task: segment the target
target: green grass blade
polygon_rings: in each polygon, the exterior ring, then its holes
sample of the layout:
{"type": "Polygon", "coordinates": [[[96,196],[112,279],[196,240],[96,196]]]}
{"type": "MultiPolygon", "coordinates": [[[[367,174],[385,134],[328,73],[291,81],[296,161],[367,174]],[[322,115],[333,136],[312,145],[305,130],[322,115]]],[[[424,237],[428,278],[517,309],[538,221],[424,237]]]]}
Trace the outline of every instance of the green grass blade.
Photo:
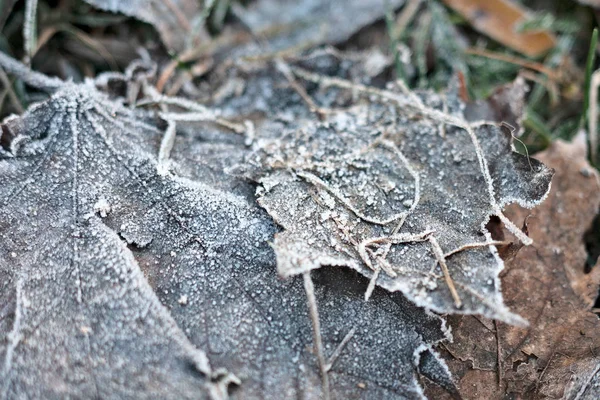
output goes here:
{"type": "Polygon", "coordinates": [[[588,53],[586,64],[585,78],[584,91],[584,102],[583,109],[580,126],[584,126],[585,122],[587,119],[587,113],[589,106],[590,87],[591,81],[591,76],[593,72],[596,56],[596,50],[598,42],[598,28],[594,28],[588,53]]]}

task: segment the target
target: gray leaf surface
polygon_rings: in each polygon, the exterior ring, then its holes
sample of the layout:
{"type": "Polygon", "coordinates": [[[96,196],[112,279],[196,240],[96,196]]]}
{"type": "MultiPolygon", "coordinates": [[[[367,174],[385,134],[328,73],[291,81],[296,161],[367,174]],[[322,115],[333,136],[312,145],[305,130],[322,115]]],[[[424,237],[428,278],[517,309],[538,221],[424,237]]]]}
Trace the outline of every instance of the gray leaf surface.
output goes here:
{"type": "MultiPolygon", "coordinates": [[[[33,107],[24,116],[11,118],[2,125],[2,146],[0,156],[0,262],[2,317],[0,324],[0,352],[4,361],[0,382],[4,398],[59,398],[198,398],[231,396],[235,398],[321,398],[320,375],[312,348],[312,330],[301,280],[282,280],[276,276],[275,256],[269,244],[277,228],[255,203],[252,186],[223,173],[223,169],[245,157],[243,138],[196,127],[184,127],[174,149],[174,174],[158,175],[156,155],[164,128],[147,113],[130,111],[100,94],[90,85],[66,85],[44,103],[33,107]]],[[[352,330],[330,372],[333,398],[421,398],[417,377],[417,356],[448,336],[442,320],[407,301],[403,296],[376,289],[369,303],[362,300],[367,281],[353,271],[328,269],[314,273],[325,350],[329,357],[352,330]]]]}
{"type": "MultiPolygon", "coordinates": [[[[5,305],[0,333],[2,340],[2,394],[4,398],[111,397],[169,398],[203,398],[211,390],[211,370],[206,354],[192,345],[160,302],[122,238],[136,237],[124,220],[120,232],[110,230],[101,219],[130,205],[127,200],[137,195],[136,209],[169,214],[170,210],[161,197],[178,193],[180,189],[174,182],[150,181],[154,167],[152,159],[145,154],[135,121],[121,109],[99,96],[89,96],[94,87],[68,85],[48,101],[33,107],[23,118],[11,118],[2,126],[4,138],[11,138],[10,149],[4,149],[0,163],[1,230],[0,273],[2,277],[1,303],[5,305]]],[[[174,214],[172,224],[177,224],[182,218],[174,214]]]]}
{"type": "Polygon", "coordinates": [[[244,7],[233,8],[236,14],[253,32],[266,40],[270,51],[281,50],[297,46],[301,47],[312,46],[323,43],[334,44],[342,42],[348,39],[360,29],[384,17],[386,12],[395,10],[404,4],[405,0],[272,0],[257,0],[244,7]]]}

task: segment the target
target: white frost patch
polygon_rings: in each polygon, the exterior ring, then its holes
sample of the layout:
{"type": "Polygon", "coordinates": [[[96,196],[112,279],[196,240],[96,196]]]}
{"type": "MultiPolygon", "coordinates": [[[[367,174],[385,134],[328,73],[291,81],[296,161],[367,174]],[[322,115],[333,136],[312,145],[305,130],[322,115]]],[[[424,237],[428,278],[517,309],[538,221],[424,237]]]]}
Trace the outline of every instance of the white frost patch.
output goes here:
{"type": "Polygon", "coordinates": [[[107,216],[111,211],[111,207],[106,198],[102,197],[100,197],[96,203],[94,205],[94,212],[98,214],[103,218],[107,217],[107,216]]]}

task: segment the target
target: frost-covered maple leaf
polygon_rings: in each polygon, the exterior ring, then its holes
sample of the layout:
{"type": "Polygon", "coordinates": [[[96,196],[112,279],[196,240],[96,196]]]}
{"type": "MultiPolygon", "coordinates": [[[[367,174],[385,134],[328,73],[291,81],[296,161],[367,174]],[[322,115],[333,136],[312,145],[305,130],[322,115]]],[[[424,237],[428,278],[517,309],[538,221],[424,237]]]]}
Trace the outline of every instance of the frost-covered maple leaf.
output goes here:
{"type": "MultiPolygon", "coordinates": [[[[115,190],[146,192],[138,206],[148,211],[154,202],[159,209],[164,191],[176,191],[176,187],[158,184],[154,193],[141,176],[144,171],[151,171],[154,166],[130,145],[136,143],[130,122],[119,122],[120,110],[87,94],[91,87],[68,85],[48,102],[33,107],[24,118],[11,118],[2,127],[5,144],[12,138],[9,149],[3,149],[0,164],[1,230],[2,302],[5,306],[2,388],[5,397],[48,397],[59,396],[92,397],[131,396],[142,386],[155,386],[162,397],[191,399],[199,390],[208,392],[211,370],[204,352],[194,348],[153,292],[124,242],[102,222],[102,217],[128,206],[126,200],[117,201],[115,190]]],[[[128,236],[125,223],[120,234],[128,236]]]]}
{"type": "MultiPolygon", "coordinates": [[[[416,94],[400,90],[383,90],[313,73],[302,68],[288,67],[283,74],[274,73],[268,90],[263,76],[256,92],[268,94],[291,78],[304,83],[319,102],[332,104],[349,91],[362,100],[353,101],[344,109],[317,109],[311,117],[304,113],[290,114],[291,106],[280,106],[268,111],[262,139],[257,142],[256,151],[239,170],[259,183],[258,201],[284,230],[276,236],[274,243],[280,275],[289,276],[332,265],[349,267],[372,279],[372,283],[392,291],[400,291],[417,304],[441,313],[477,313],[516,324],[525,324],[524,320],[510,312],[503,303],[498,275],[503,266],[485,225],[491,216],[496,215],[527,245],[531,241],[502,214],[502,207],[515,202],[530,208],[544,199],[549,189],[552,171],[540,163],[513,151],[511,135],[492,122],[469,123],[462,117],[463,106],[454,95],[416,94]],[[271,121],[280,121],[278,132],[271,121]]],[[[306,68],[335,71],[344,61],[332,61],[330,57],[308,57],[302,62],[306,68]]]]}

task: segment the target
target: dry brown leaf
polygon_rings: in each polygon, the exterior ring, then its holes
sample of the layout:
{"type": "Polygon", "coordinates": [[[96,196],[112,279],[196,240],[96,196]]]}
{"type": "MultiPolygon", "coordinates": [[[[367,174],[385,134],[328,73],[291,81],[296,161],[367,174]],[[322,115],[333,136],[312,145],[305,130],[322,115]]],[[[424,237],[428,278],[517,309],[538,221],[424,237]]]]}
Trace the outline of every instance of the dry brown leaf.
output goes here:
{"type": "Polygon", "coordinates": [[[446,4],[462,15],[471,23],[474,28],[506,46],[530,57],[536,57],[542,55],[555,46],[556,41],[554,35],[546,30],[519,33],[517,29],[517,25],[529,19],[529,10],[508,0],[443,0],[446,4]]]}
{"type": "MultiPolygon", "coordinates": [[[[530,321],[531,326],[525,329],[470,316],[450,318],[455,342],[447,346],[450,368],[457,378],[462,396],[466,399],[499,399],[509,395],[527,398],[561,398],[565,393],[565,388],[575,375],[586,371],[588,376],[598,363],[596,355],[600,353],[600,320],[590,310],[598,293],[600,268],[593,269],[590,274],[585,274],[584,268],[586,257],[583,236],[597,212],[600,204],[600,186],[597,173],[587,164],[584,141],[571,144],[557,142],[537,158],[556,170],[552,190],[547,200],[536,211],[527,224],[535,245],[522,248],[508,267],[502,282],[507,306],[530,321]],[[502,371],[498,375],[498,364],[502,371]]],[[[531,212],[515,207],[509,213],[512,220],[524,220],[531,212]]]]}

